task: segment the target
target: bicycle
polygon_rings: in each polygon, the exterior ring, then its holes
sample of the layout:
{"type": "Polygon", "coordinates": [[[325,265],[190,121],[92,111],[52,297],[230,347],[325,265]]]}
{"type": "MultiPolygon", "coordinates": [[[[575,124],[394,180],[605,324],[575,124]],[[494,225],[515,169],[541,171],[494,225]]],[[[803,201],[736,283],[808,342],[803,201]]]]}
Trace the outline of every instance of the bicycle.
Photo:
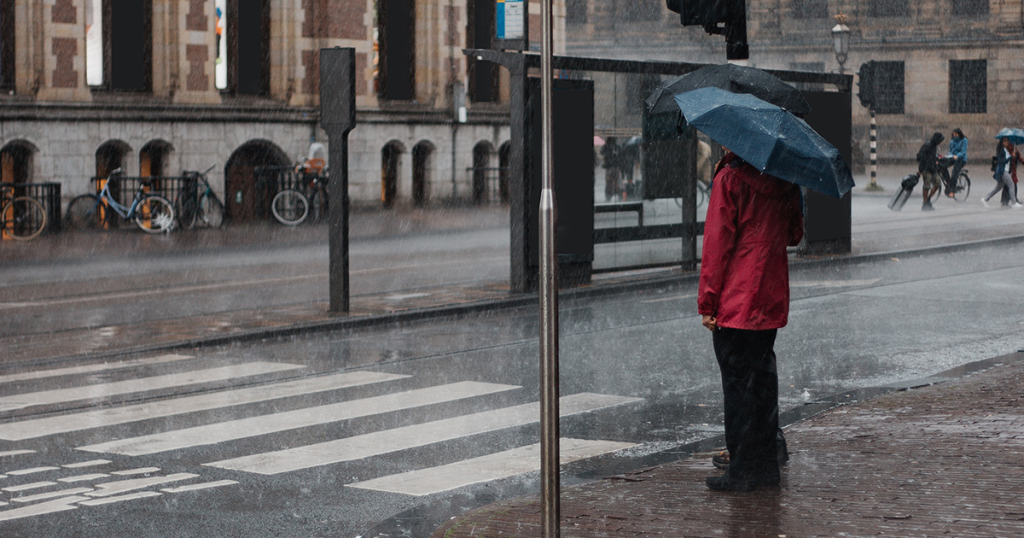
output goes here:
{"type": "Polygon", "coordinates": [[[39,201],[27,196],[17,196],[14,185],[3,185],[0,189],[0,230],[4,237],[9,237],[21,241],[27,241],[38,237],[46,227],[48,220],[45,208],[39,201]]]}
{"type": "Polygon", "coordinates": [[[191,229],[201,220],[207,227],[218,228],[223,224],[224,205],[215,194],[207,181],[206,174],[213,169],[215,165],[203,172],[189,171],[184,171],[183,174],[186,178],[184,185],[175,202],[175,207],[178,225],[181,229],[191,229]]]}
{"type": "MultiPolygon", "coordinates": [[[[945,189],[952,194],[955,201],[962,202],[966,200],[969,195],[971,183],[966,169],[961,169],[954,181],[950,178],[948,167],[954,164],[954,160],[948,157],[940,158],[939,176],[945,189]]],[[[937,192],[932,198],[937,198],[937,192]]]]}
{"type": "Polygon", "coordinates": [[[147,181],[141,182],[130,205],[126,206],[118,203],[110,193],[110,183],[117,177],[122,175],[121,170],[117,168],[105,181],[99,194],[85,194],[74,198],[68,206],[66,219],[70,226],[79,230],[88,230],[101,228],[106,224],[113,224],[115,213],[124,221],[134,221],[139,228],[148,233],[170,232],[175,224],[175,213],[172,203],[162,196],[145,192],[151,183],[147,181]]]}
{"type": "Polygon", "coordinates": [[[304,163],[296,165],[295,172],[300,178],[296,183],[296,187],[282,190],[274,196],[271,205],[271,211],[276,220],[283,224],[292,226],[300,224],[310,216],[314,222],[324,218],[328,209],[328,200],[326,186],[328,180],[322,159],[312,159],[304,163]],[[307,191],[308,196],[302,192],[307,191]]]}

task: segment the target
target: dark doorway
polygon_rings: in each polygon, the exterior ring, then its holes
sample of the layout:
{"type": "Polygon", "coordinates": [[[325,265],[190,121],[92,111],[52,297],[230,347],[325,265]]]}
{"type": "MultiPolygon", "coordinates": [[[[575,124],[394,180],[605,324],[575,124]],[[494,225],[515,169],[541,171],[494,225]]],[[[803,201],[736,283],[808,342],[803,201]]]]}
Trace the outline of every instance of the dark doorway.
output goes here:
{"type": "Polygon", "coordinates": [[[125,163],[125,156],[131,152],[131,148],[125,143],[121,141],[109,141],[100,146],[96,152],[96,177],[106,179],[114,170],[121,169],[127,176],[127,170],[123,170],[125,163]]]}
{"type": "Polygon", "coordinates": [[[415,6],[413,0],[377,0],[378,17],[379,55],[380,59],[378,84],[379,98],[386,100],[414,100],[415,66],[415,6]]]}
{"type": "Polygon", "coordinates": [[[499,169],[498,173],[500,198],[502,203],[509,203],[509,171],[511,152],[511,146],[510,142],[505,142],[500,146],[498,151],[499,157],[499,169]]]}
{"type": "Polygon", "coordinates": [[[30,144],[23,142],[12,142],[4,147],[0,152],[0,182],[22,184],[31,183],[32,179],[32,158],[34,153],[34,149],[30,144]]]}
{"type": "Polygon", "coordinates": [[[382,151],[382,192],[381,199],[383,207],[388,208],[392,208],[397,198],[398,190],[398,182],[401,166],[401,155],[405,150],[399,142],[394,141],[387,144],[382,151]]]}
{"type": "Polygon", "coordinates": [[[423,141],[414,146],[412,153],[413,174],[412,181],[412,196],[414,207],[423,207],[426,203],[429,192],[429,186],[432,180],[433,174],[433,162],[434,146],[429,142],[423,141]]]}
{"type": "Polygon", "coordinates": [[[103,21],[104,78],[108,89],[122,91],[150,91],[152,86],[152,0],[104,0],[102,13],[103,21]]]}
{"type": "Polygon", "coordinates": [[[151,176],[161,176],[168,175],[166,169],[167,161],[173,148],[168,142],[160,140],[156,140],[148,143],[141,149],[139,154],[140,176],[146,177],[151,176]]]}
{"type": "Polygon", "coordinates": [[[261,166],[288,166],[290,162],[286,154],[273,143],[266,141],[250,141],[243,145],[232,154],[225,167],[225,215],[234,223],[249,223],[267,217],[269,201],[269,185],[257,185],[255,168],[261,166]]]}
{"type": "Polygon", "coordinates": [[[473,149],[472,187],[473,199],[474,203],[480,204],[488,202],[488,175],[490,171],[489,167],[491,152],[491,145],[486,142],[479,142],[473,149]]]}
{"type": "Polygon", "coordinates": [[[269,48],[270,40],[270,0],[228,0],[226,5],[228,72],[228,90],[237,94],[250,95],[265,95],[269,93],[270,66],[269,48]]]}

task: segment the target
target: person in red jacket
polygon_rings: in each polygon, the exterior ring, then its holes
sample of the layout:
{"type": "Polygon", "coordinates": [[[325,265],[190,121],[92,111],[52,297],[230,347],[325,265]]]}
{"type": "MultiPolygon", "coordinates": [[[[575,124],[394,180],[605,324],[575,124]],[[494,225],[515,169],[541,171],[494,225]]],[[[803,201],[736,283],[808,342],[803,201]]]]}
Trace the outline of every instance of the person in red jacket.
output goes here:
{"type": "Polygon", "coordinates": [[[780,477],[776,438],[779,428],[776,359],[773,349],[777,330],[787,324],[789,307],[789,286],[787,246],[796,246],[803,237],[802,197],[796,185],[760,172],[729,151],[718,164],[706,219],[699,284],[698,309],[704,326],[712,331],[714,347],[723,382],[726,444],[729,452],[729,465],[725,475],[707,478],[708,487],[715,490],[744,491],[779,485],[780,477]]]}

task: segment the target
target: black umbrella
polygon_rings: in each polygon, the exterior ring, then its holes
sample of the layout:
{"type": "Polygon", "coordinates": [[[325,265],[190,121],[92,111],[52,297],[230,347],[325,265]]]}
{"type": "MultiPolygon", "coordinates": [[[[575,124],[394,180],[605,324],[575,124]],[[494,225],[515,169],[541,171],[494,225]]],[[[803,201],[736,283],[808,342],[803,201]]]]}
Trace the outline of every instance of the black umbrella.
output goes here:
{"type": "Polygon", "coordinates": [[[649,115],[679,111],[673,96],[681,93],[707,87],[714,87],[735,93],[746,93],[797,114],[807,114],[812,110],[798,89],[759,69],[731,64],[706,66],[666,82],[645,100],[649,115]]]}

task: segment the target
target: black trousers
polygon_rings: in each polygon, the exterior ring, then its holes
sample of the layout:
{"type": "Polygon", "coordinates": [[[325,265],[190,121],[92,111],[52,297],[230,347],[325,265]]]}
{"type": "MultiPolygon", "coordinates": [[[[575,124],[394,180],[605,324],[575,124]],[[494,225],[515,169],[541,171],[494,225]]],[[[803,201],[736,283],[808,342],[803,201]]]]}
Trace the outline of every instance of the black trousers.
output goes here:
{"type": "Polygon", "coordinates": [[[764,482],[777,482],[780,476],[777,455],[776,434],[779,428],[778,395],[778,379],[773,348],[777,330],[756,331],[724,328],[714,331],[713,342],[714,348],[721,372],[724,396],[725,436],[730,458],[728,473],[731,479],[764,482]]]}

